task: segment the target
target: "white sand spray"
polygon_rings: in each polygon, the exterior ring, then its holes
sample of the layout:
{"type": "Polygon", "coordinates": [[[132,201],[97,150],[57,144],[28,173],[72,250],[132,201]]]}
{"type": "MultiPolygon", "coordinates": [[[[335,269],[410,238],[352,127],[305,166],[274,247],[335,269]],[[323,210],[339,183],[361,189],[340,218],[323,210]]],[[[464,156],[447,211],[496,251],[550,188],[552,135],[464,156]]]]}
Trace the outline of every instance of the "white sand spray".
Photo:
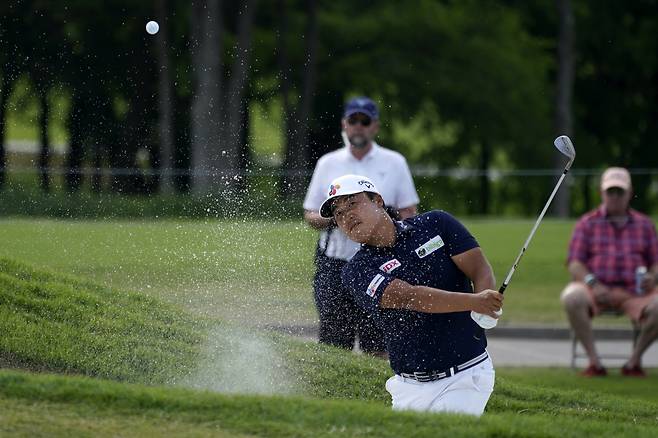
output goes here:
{"type": "Polygon", "coordinates": [[[201,361],[197,369],[180,383],[185,386],[225,393],[261,394],[265,395],[280,394],[290,394],[295,392],[295,384],[288,379],[284,359],[278,352],[273,340],[266,335],[251,329],[227,324],[216,326],[211,330],[202,350],[201,361]]]}

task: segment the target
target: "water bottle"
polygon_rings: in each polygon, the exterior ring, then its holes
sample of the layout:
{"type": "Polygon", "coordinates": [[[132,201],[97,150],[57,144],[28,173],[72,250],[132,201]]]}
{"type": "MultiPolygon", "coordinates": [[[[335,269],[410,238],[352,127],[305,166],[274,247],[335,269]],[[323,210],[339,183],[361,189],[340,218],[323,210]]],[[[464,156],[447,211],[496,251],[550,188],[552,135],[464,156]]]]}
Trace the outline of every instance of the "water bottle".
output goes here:
{"type": "Polygon", "coordinates": [[[638,295],[642,295],[644,292],[642,286],[642,281],[647,272],[647,267],[645,266],[639,266],[636,268],[635,275],[635,293],[638,295]]]}

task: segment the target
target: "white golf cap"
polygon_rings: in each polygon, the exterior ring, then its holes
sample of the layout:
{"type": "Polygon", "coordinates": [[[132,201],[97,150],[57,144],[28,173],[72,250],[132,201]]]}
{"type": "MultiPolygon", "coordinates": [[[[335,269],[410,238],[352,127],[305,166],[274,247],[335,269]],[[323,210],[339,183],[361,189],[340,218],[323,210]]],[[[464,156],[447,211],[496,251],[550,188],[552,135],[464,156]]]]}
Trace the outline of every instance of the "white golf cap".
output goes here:
{"type": "Polygon", "coordinates": [[[319,212],[322,217],[327,218],[331,218],[333,215],[331,210],[332,202],[335,198],[348,195],[364,192],[369,192],[381,195],[372,181],[368,178],[364,176],[351,174],[342,176],[332,181],[329,188],[327,198],[322,204],[319,212]]]}

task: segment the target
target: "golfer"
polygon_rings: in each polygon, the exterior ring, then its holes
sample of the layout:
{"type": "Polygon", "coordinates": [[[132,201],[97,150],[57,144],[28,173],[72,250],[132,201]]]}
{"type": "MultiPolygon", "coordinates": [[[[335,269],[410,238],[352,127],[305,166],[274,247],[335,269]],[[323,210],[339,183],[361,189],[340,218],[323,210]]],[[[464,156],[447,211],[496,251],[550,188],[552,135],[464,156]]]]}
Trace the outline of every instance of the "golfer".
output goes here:
{"type": "Polygon", "coordinates": [[[501,308],[503,296],[494,290],[495,280],[491,267],[475,239],[462,224],[446,212],[434,210],[396,223],[386,214],[382,198],[371,179],[357,175],[345,175],[333,181],[329,188],[327,197],[320,209],[320,216],[334,219],[342,231],[351,239],[362,244],[359,251],[344,268],[342,274],[343,284],[350,290],[358,304],[380,321],[386,340],[390,363],[395,375],[386,382],[386,389],[391,394],[393,410],[406,410],[465,413],[478,416],[482,414],[493,390],[495,373],[486,349],[487,341],[483,330],[470,318],[470,310],[496,318],[495,312],[501,308]]]}

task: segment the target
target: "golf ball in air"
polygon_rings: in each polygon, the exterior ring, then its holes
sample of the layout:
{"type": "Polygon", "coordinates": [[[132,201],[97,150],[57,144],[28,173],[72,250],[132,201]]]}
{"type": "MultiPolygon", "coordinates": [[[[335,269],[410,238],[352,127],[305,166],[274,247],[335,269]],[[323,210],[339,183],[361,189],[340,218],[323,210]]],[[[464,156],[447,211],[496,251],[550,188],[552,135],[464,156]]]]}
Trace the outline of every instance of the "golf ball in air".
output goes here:
{"type": "Polygon", "coordinates": [[[146,25],[146,30],[149,34],[153,35],[157,33],[159,30],[159,24],[155,21],[149,21],[146,25]]]}

